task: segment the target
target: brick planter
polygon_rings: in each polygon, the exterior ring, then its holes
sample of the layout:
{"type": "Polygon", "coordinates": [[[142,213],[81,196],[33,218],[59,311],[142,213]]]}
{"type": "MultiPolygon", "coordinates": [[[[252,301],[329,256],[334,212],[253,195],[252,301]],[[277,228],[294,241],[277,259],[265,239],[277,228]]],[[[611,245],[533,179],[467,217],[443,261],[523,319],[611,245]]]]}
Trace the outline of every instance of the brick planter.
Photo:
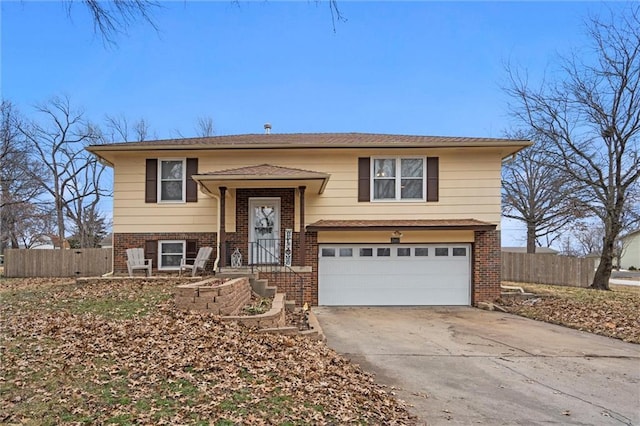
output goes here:
{"type": "Polygon", "coordinates": [[[284,304],[285,297],[284,293],[277,293],[273,299],[271,309],[267,312],[262,314],[247,316],[225,316],[221,319],[224,321],[232,321],[240,323],[248,327],[265,328],[270,328],[285,327],[285,302],[284,304]]]}
{"type": "Polygon", "coordinates": [[[230,280],[221,284],[219,279],[214,278],[187,284],[179,285],[176,291],[175,301],[178,308],[210,312],[217,315],[235,315],[250,301],[251,295],[251,288],[247,276],[230,280]]]}
{"type": "Polygon", "coordinates": [[[267,312],[262,314],[245,316],[237,315],[244,306],[251,300],[251,289],[248,277],[241,277],[222,283],[218,277],[192,283],[184,284],[177,286],[175,298],[176,306],[181,309],[185,309],[208,312],[223,316],[221,321],[232,322],[237,322],[246,326],[258,328],[261,332],[283,334],[299,334],[314,340],[324,340],[324,336],[315,316],[310,312],[309,320],[312,330],[299,331],[296,327],[286,327],[286,302],[284,293],[276,293],[272,301],[271,309],[267,312]]]}

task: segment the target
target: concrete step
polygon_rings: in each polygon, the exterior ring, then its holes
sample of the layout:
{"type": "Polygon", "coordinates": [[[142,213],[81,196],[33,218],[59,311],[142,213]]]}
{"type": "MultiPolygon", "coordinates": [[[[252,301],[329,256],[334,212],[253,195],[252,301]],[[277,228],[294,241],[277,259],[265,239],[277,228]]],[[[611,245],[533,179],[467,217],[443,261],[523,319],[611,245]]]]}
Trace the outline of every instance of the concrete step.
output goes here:
{"type": "Polygon", "coordinates": [[[270,286],[268,284],[268,280],[264,279],[250,278],[249,282],[250,282],[253,291],[263,297],[271,297],[275,296],[277,289],[276,287],[270,286]]]}
{"type": "Polygon", "coordinates": [[[258,274],[249,272],[237,271],[231,270],[233,271],[227,271],[223,270],[216,273],[216,277],[225,279],[226,278],[230,279],[242,277],[247,277],[250,279],[254,279],[258,277],[258,274]]]}

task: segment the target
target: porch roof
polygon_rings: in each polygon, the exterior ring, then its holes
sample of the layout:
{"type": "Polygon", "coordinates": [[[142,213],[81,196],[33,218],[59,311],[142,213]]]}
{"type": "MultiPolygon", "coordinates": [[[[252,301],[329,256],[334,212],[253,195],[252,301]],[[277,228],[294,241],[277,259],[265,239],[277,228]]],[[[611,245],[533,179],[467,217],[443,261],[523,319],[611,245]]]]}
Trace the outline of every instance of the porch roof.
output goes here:
{"type": "Polygon", "coordinates": [[[219,194],[219,187],[236,188],[293,188],[301,186],[305,186],[312,191],[322,194],[331,175],[324,173],[300,169],[290,168],[265,164],[259,165],[202,173],[191,177],[210,193],[219,194]]]}
{"type": "Polygon", "coordinates": [[[350,230],[357,231],[388,230],[491,230],[495,229],[497,225],[473,219],[435,220],[426,219],[422,220],[396,220],[391,219],[387,220],[321,220],[307,226],[306,230],[313,231],[350,230]]]}

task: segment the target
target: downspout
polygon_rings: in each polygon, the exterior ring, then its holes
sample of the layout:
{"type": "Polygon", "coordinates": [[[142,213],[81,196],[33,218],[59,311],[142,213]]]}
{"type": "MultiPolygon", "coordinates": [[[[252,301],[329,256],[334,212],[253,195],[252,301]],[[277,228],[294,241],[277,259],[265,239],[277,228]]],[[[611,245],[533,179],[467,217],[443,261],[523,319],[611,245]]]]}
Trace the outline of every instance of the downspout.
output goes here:
{"type": "Polygon", "coordinates": [[[221,222],[220,224],[221,211],[220,207],[221,205],[220,200],[220,196],[208,190],[204,185],[200,184],[201,190],[208,195],[214,198],[217,202],[217,223],[216,246],[216,258],[214,261],[214,274],[218,270],[218,266],[220,259],[220,238],[221,222]]]}

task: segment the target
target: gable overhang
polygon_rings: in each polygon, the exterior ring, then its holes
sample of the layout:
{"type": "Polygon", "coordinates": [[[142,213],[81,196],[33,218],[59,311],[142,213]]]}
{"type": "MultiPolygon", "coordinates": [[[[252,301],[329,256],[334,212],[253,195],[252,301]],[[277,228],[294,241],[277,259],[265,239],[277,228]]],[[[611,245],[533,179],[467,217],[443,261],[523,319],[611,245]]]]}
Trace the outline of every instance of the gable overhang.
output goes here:
{"type": "Polygon", "coordinates": [[[203,174],[191,176],[204,190],[207,193],[220,195],[220,187],[238,189],[261,188],[293,188],[306,187],[308,191],[320,194],[324,192],[330,176],[327,174],[321,177],[317,174],[289,176],[283,175],[210,175],[203,174]]]}
{"type": "Polygon", "coordinates": [[[396,220],[391,219],[387,220],[321,220],[306,226],[307,231],[371,231],[434,230],[457,230],[480,231],[487,231],[496,229],[497,225],[473,219],[433,220],[396,220]]]}

